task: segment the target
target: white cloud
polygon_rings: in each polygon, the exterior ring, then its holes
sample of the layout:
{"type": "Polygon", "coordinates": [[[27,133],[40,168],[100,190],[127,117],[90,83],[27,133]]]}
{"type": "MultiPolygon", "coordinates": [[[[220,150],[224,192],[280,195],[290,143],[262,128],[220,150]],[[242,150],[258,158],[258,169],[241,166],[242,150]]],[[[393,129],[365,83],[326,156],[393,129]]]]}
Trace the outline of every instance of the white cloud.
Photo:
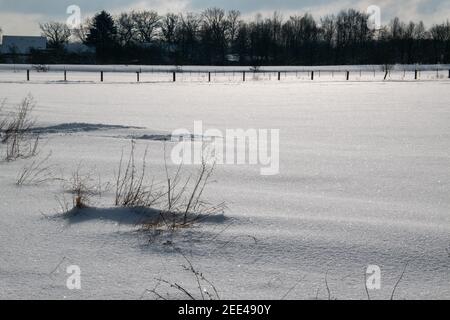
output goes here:
{"type": "Polygon", "coordinates": [[[399,17],[402,21],[423,21],[429,26],[435,23],[439,23],[443,22],[449,18],[450,8],[450,2],[448,1],[438,3],[432,0],[344,0],[346,1],[333,2],[329,4],[308,7],[304,9],[317,17],[332,13],[338,13],[341,9],[354,8],[366,12],[367,8],[372,5],[378,5],[381,9],[381,17],[384,24],[388,22],[395,17],[399,17]],[[427,8],[427,12],[424,12],[423,8],[427,8]]]}
{"type": "Polygon", "coordinates": [[[172,12],[176,13],[185,11],[190,9],[190,0],[141,0],[120,8],[116,8],[111,12],[115,13],[119,13],[124,11],[137,10],[154,10],[161,14],[167,13],[168,12],[172,12]]]}
{"type": "MultiPolygon", "coordinates": [[[[336,14],[340,11],[352,8],[365,12],[370,5],[378,5],[381,9],[382,24],[386,24],[395,17],[399,17],[402,21],[423,21],[428,27],[435,23],[440,23],[445,21],[450,18],[450,1],[437,2],[434,0],[343,0],[341,1],[333,1],[323,4],[307,6],[297,10],[292,9],[280,11],[282,15],[285,19],[292,15],[308,13],[312,14],[315,18],[319,18],[329,14],[336,14]]],[[[261,13],[263,17],[268,17],[273,15],[273,10],[260,10],[244,14],[244,18],[253,18],[257,13],[261,13]]]]}
{"type": "Polygon", "coordinates": [[[43,16],[38,14],[31,14],[9,13],[0,13],[0,17],[1,27],[4,35],[40,35],[39,23],[47,19],[43,16]]]}

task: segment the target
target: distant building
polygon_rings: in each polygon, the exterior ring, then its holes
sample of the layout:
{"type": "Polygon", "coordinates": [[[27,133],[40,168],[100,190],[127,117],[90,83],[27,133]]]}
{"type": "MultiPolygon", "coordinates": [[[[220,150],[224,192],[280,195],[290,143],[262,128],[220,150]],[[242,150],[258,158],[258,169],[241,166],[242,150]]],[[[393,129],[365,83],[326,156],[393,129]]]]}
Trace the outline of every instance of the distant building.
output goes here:
{"type": "Polygon", "coordinates": [[[6,35],[2,37],[2,44],[0,48],[1,53],[6,54],[16,54],[25,55],[30,54],[31,49],[42,50],[47,50],[47,41],[46,37],[36,36],[8,36],[6,35]]]}

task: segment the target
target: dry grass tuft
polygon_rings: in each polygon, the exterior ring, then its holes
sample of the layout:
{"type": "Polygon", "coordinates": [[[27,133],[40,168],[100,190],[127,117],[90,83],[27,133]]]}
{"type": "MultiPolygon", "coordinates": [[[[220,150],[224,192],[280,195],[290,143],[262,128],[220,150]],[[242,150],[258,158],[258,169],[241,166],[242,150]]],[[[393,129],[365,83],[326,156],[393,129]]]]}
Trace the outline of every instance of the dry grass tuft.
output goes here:
{"type": "Polygon", "coordinates": [[[39,136],[33,134],[32,129],[36,121],[31,116],[35,103],[32,96],[28,96],[18,105],[15,111],[8,115],[4,116],[2,120],[0,120],[0,143],[6,146],[6,154],[5,159],[8,161],[12,161],[21,158],[28,158],[36,155],[39,142],[39,136]]]}
{"type": "Polygon", "coordinates": [[[174,298],[173,295],[180,296],[184,299],[193,300],[219,300],[221,299],[217,289],[213,283],[206,278],[204,274],[195,269],[190,260],[179,250],[178,251],[183,257],[187,264],[182,266],[183,269],[191,274],[196,284],[196,290],[192,291],[178,283],[169,281],[162,278],[156,279],[157,283],[154,289],[146,289],[141,298],[142,300],[147,293],[154,295],[153,296],[159,300],[169,300],[174,298]],[[160,287],[165,287],[166,293],[162,293],[160,287]],[[174,293],[171,295],[170,290],[174,293]]]}
{"type": "Polygon", "coordinates": [[[116,179],[115,206],[132,207],[150,207],[156,203],[161,199],[163,195],[159,191],[155,189],[153,183],[147,184],[146,177],[146,165],[147,149],[146,149],[139,169],[135,159],[135,141],[132,141],[130,154],[126,163],[123,161],[123,151],[121,158],[116,179]]]}
{"type": "Polygon", "coordinates": [[[72,172],[71,177],[67,180],[65,180],[65,185],[64,187],[66,191],[73,195],[73,207],[78,209],[82,209],[87,207],[91,202],[92,198],[95,196],[101,196],[103,190],[101,181],[100,176],[96,176],[91,172],[87,172],[82,170],[82,164],[80,163],[75,171],[72,172]]]}
{"type": "Polygon", "coordinates": [[[196,172],[184,178],[182,177],[183,165],[178,166],[175,172],[170,174],[166,160],[165,163],[166,183],[155,183],[153,178],[149,184],[146,178],[146,165],[147,149],[145,150],[143,158],[139,166],[135,160],[136,143],[132,141],[131,151],[126,164],[123,160],[123,152],[122,154],[116,179],[116,188],[115,205],[131,208],[149,208],[158,210],[160,213],[157,220],[143,222],[142,229],[148,231],[158,231],[162,228],[173,231],[179,229],[191,227],[194,224],[212,215],[223,213],[226,207],[224,203],[217,205],[212,205],[202,199],[204,192],[210,181],[214,171],[215,165],[208,166],[205,160],[196,172]]]}
{"type": "Polygon", "coordinates": [[[30,163],[24,166],[18,175],[16,184],[19,186],[28,185],[39,185],[51,181],[57,180],[53,173],[53,166],[49,165],[48,162],[51,156],[51,152],[41,159],[37,158],[30,163]]]}

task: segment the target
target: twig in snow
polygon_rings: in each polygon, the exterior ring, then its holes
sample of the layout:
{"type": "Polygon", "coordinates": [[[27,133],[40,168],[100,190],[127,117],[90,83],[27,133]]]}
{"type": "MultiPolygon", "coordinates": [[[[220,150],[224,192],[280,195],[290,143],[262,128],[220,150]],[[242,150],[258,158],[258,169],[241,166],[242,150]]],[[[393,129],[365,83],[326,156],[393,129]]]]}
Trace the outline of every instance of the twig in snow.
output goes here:
{"type": "Polygon", "coordinates": [[[366,294],[368,298],[369,302],[371,300],[369,292],[367,285],[367,273],[368,272],[364,271],[364,275],[365,281],[364,280],[366,294]]]}
{"type": "Polygon", "coordinates": [[[58,180],[54,176],[51,170],[52,166],[46,164],[51,156],[51,151],[48,155],[41,159],[37,159],[33,160],[30,164],[24,166],[18,175],[16,184],[19,186],[28,185],[39,185],[45,183],[49,181],[58,180]]]}
{"type": "Polygon", "coordinates": [[[328,300],[331,300],[331,293],[328,283],[328,271],[329,273],[328,269],[325,276],[325,283],[327,291],[328,296],[328,300]]]}
{"type": "MultiPolygon", "coordinates": [[[[220,300],[219,294],[216,288],[212,282],[207,279],[202,273],[196,270],[190,260],[180,249],[175,250],[182,255],[188,265],[181,265],[185,270],[190,272],[194,275],[197,285],[198,292],[201,300],[207,300],[208,297],[210,301],[211,300],[220,300]],[[202,287],[210,287],[214,293],[212,294],[202,287]]],[[[157,278],[157,284],[153,290],[146,289],[141,298],[147,293],[152,293],[159,299],[168,300],[163,295],[159,293],[157,289],[160,284],[165,284],[170,288],[174,289],[185,296],[191,300],[197,300],[197,295],[185,288],[181,285],[175,282],[171,282],[161,278],[157,278]]]]}
{"type": "Polygon", "coordinates": [[[282,300],[283,300],[298,286],[306,277],[305,275],[304,277],[300,279],[300,280],[296,282],[294,286],[289,289],[281,299],[282,300]]]}
{"type": "Polygon", "coordinates": [[[406,271],[408,264],[408,262],[407,262],[404,267],[403,271],[402,272],[393,289],[390,300],[394,300],[394,298],[395,292],[403,277],[406,271]]]}

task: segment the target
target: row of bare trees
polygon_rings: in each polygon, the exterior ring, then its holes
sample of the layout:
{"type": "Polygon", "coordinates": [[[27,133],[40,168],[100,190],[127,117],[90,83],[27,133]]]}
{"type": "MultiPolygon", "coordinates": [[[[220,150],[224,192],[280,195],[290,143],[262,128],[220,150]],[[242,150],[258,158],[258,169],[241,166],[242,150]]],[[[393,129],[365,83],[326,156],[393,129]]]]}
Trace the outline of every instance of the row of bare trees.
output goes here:
{"type": "Polygon", "coordinates": [[[420,22],[405,23],[396,18],[387,25],[375,30],[370,27],[368,14],[351,9],[316,20],[310,14],[296,15],[285,18],[275,12],[272,17],[264,18],[260,15],[251,21],[244,20],[238,11],[232,10],[227,12],[218,8],[209,8],[200,13],[185,13],[160,15],[154,11],[132,11],[113,16],[104,11],[89,19],[74,34],[62,23],[52,22],[41,25],[42,32],[49,40],[50,48],[62,48],[71,38],[96,48],[98,62],[201,64],[225,64],[234,62],[242,64],[345,64],[370,63],[450,63],[450,21],[427,28],[420,22]]]}

